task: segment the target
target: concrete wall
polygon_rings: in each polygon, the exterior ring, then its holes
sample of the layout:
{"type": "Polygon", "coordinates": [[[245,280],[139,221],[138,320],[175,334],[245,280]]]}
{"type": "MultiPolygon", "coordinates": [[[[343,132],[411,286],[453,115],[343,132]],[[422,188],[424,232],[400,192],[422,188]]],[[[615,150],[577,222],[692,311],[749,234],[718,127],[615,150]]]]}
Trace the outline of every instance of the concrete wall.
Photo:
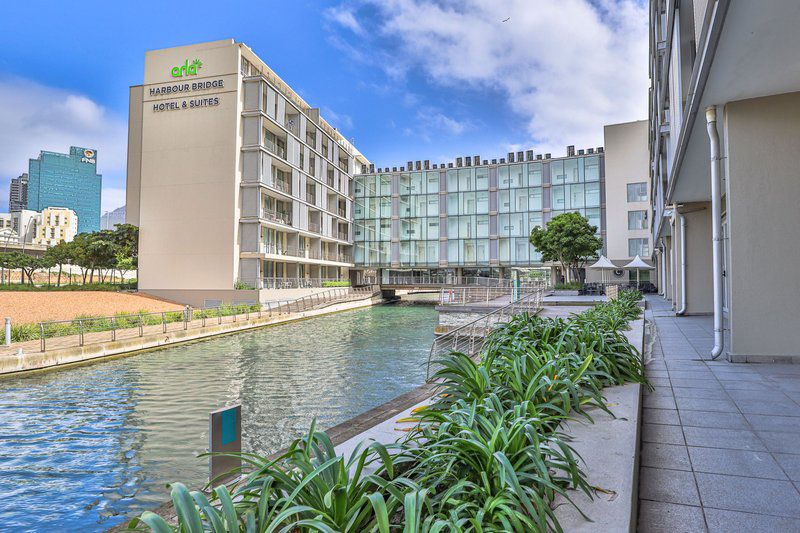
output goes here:
{"type": "Polygon", "coordinates": [[[126,191],[126,223],[138,226],[139,222],[142,151],[143,86],[132,86],[129,92],[129,115],[126,191]]]}
{"type": "Polygon", "coordinates": [[[142,152],[139,221],[140,225],[139,286],[143,291],[184,290],[232,290],[238,271],[238,147],[241,104],[239,94],[239,46],[227,40],[154,51],[146,53],[142,111],[142,152]],[[224,86],[166,94],[152,94],[151,90],[197,83],[221,81],[224,86]],[[196,76],[172,77],[172,68],[197,59],[203,63],[196,76]],[[218,104],[193,107],[191,103],[218,97],[218,104]],[[178,109],[156,110],[154,105],[175,103],[178,109]]]}
{"type": "Polygon", "coordinates": [[[649,199],[649,167],[648,122],[643,120],[634,122],[605,126],[604,131],[605,159],[605,179],[607,254],[609,259],[622,261],[633,258],[629,256],[628,238],[648,238],[652,254],[651,233],[650,229],[636,230],[628,230],[628,211],[646,211],[648,215],[648,229],[653,221],[649,201],[628,203],[627,198],[627,183],[647,182],[649,199]]]}
{"type": "MultiPolygon", "coordinates": [[[[687,307],[686,314],[708,314],[713,313],[713,280],[711,234],[711,213],[710,204],[687,204],[682,208],[686,221],[686,265],[687,307]]],[[[680,308],[680,239],[676,235],[678,228],[677,224],[672,237],[675,269],[674,285],[676,296],[676,308],[680,308]]]]}
{"type": "Polygon", "coordinates": [[[800,250],[796,237],[800,222],[800,126],[800,92],[728,103],[725,107],[725,126],[727,141],[727,175],[730,264],[728,268],[731,295],[730,310],[732,342],[730,349],[731,355],[800,355],[800,284],[797,280],[797,266],[800,262],[800,250]]]}

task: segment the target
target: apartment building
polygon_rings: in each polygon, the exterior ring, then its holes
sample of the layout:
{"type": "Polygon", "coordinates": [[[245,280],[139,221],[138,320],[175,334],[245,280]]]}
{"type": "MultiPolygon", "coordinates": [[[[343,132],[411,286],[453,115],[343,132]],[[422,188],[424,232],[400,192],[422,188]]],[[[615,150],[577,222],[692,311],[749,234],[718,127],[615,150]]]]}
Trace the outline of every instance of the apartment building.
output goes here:
{"type": "Polygon", "coordinates": [[[532,150],[507,154],[506,158],[486,160],[477,155],[456,158],[455,162],[436,164],[429,161],[408,161],[405,166],[388,168],[362,167],[361,174],[355,177],[354,233],[355,247],[354,261],[361,270],[376,270],[381,278],[389,279],[394,276],[479,276],[509,277],[513,269],[543,267],[541,256],[529,242],[531,228],[545,224],[553,216],[569,211],[578,211],[598,228],[598,234],[605,236],[604,175],[604,148],[576,149],[569,145],[566,157],[554,157],[550,154],[535,154],[532,150]]]}
{"type": "Polygon", "coordinates": [[[17,244],[28,243],[32,243],[35,236],[40,213],[31,210],[23,209],[6,213],[0,213],[0,244],[6,244],[13,243],[17,244]]]}
{"type": "Polygon", "coordinates": [[[16,178],[11,179],[9,191],[9,211],[13,212],[27,209],[28,201],[28,173],[24,173],[16,178]]]}
{"type": "Polygon", "coordinates": [[[665,297],[672,301],[677,314],[713,314],[716,340],[710,354],[736,361],[800,361],[800,287],[794,275],[800,260],[800,248],[792,243],[800,222],[800,184],[797,161],[800,145],[800,72],[797,57],[800,41],[796,26],[800,11],[797,1],[739,2],[720,0],[650,0],[650,140],[652,203],[654,214],[652,228],[658,271],[665,297]]]}
{"type": "MultiPolygon", "coordinates": [[[[604,126],[605,165],[606,248],[605,255],[620,268],[604,273],[606,279],[612,281],[635,281],[637,273],[622,268],[638,255],[649,264],[652,250],[652,234],[650,229],[652,210],[650,203],[649,140],[649,127],[647,119],[625,123],[604,126]]],[[[643,269],[639,274],[641,281],[659,284],[654,273],[643,269]]],[[[598,276],[594,271],[593,280],[598,276]]]]}
{"type": "Polygon", "coordinates": [[[33,243],[48,246],[54,246],[62,242],[71,242],[78,233],[78,227],[79,221],[76,213],[70,209],[59,207],[47,207],[36,218],[36,226],[33,238],[33,243]]]}
{"type": "Polygon", "coordinates": [[[140,227],[139,288],[144,291],[196,305],[269,297],[263,291],[272,287],[314,286],[323,278],[347,278],[352,267],[352,178],[355,169],[369,163],[353,146],[245,45],[231,39],[146,52],[143,84],[130,88],[127,205],[126,220],[140,227]]]}

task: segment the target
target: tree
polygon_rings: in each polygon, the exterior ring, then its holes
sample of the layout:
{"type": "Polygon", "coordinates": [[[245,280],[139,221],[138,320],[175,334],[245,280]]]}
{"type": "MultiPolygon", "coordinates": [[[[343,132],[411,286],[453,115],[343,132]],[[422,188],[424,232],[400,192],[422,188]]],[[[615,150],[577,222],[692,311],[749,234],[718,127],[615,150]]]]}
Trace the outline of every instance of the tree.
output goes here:
{"type": "Polygon", "coordinates": [[[546,228],[536,227],[531,231],[530,242],[542,255],[543,261],[555,261],[559,262],[568,282],[577,277],[577,270],[589,259],[596,256],[598,251],[602,248],[602,240],[596,236],[597,227],[590,224],[586,218],[576,212],[568,212],[553,217],[547,224],[546,228]]]}
{"type": "Polygon", "coordinates": [[[112,239],[118,248],[119,252],[124,256],[130,258],[132,263],[133,267],[128,269],[129,270],[137,268],[138,262],[138,248],[139,228],[131,224],[117,224],[114,229],[112,239]]]}
{"type": "Polygon", "coordinates": [[[72,263],[74,259],[74,248],[71,242],[63,241],[48,249],[45,253],[45,258],[52,262],[53,265],[59,265],[57,285],[60,286],[63,268],[63,265],[72,263]]]}

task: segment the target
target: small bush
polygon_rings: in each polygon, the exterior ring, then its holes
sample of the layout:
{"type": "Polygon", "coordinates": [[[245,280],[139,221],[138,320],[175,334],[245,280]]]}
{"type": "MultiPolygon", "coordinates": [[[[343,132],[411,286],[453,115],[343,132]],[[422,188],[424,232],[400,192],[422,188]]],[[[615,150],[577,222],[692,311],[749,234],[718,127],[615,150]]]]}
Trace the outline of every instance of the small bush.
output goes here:
{"type": "Polygon", "coordinates": [[[4,284],[0,285],[0,291],[48,292],[57,291],[111,291],[136,290],[138,285],[136,279],[114,284],[109,283],[65,284],[58,286],[54,284],[48,285],[8,284],[4,284]]]}
{"type": "Polygon", "coordinates": [[[583,288],[583,284],[580,282],[568,282],[564,283],[558,283],[554,286],[556,290],[580,290],[583,288]]]}
{"type": "Polygon", "coordinates": [[[323,281],[322,286],[323,288],[346,287],[351,287],[351,282],[347,280],[340,280],[338,281],[323,281]]]}
{"type": "Polygon", "coordinates": [[[255,290],[255,287],[245,282],[241,281],[237,281],[234,285],[234,289],[237,290],[255,290]]]}

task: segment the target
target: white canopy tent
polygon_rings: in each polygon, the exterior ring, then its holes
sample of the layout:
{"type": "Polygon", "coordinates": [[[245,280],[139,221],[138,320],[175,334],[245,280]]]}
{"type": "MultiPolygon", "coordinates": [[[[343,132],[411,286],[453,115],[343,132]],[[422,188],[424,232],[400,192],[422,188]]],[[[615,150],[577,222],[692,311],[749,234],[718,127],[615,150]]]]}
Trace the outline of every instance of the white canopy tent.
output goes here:
{"type": "Polygon", "coordinates": [[[635,269],[637,276],[637,289],[640,285],[639,283],[640,279],[640,270],[650,270],[656,268],[643,261],[639,255],[636,255],[634,259],[623,267],[626,269],[635,269]]]}
{"type": "Polygon", "coordinates": [[[603,255],[601,255],[598,261],[588,267],[588,268],[601,270],[601,279],[604,284],[605,282],[605,278],[604,274],[606,270],[613,270],[618,267],[603,255]]]}

